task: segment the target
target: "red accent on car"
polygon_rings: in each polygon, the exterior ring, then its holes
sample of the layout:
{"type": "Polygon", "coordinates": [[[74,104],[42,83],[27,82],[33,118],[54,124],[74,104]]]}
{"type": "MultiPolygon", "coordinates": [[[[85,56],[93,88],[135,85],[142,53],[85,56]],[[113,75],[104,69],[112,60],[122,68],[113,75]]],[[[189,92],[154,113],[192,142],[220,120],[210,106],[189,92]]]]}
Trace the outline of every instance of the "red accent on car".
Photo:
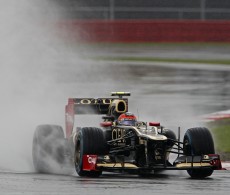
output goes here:
{"type": "Polygon", "coordinates": [[[149,126],[160,126],[160,122],[149,122],[149,126]]]}
{"type": "Polygon", "coordinates": [[[74,124],[74,100],[73,98],[69,98],[68,101],[68,103],[65,108],[65,119],[66,133],[66,137],[69,138],[70,138],[73,130],[74,124]]]}
{"type": "Polygon", "coordinates": [[[220,161],[220,156],[217,154],[211,154],[207,155],[212,159],[210,162],[210,163],[214,168],[215,166],[215,170],[224,170],[226,169],[222,168],[221,159],[220,161]]]}
{"type": "Polygon", "coordinates": [[[83,170],[86,171],[95,171],[96,169],[97,155],[83,155],[83,170]]]}
{"type": "Polygon", "coordinates": [[[101,125],[99,126],[104,127],[108,127],[112,126],[112,122],[103,122],[99,124],[101,125]]]}

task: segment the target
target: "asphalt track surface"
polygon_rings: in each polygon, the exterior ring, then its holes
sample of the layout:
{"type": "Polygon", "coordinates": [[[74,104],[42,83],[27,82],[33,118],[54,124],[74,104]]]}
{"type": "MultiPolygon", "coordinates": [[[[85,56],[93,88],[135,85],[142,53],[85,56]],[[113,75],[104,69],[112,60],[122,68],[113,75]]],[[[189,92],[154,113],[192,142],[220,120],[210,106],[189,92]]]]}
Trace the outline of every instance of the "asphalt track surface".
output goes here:
{"type": "Polygon", "coordinates": [[[135,195],[146,194],[144,195],[153,194],[199,194],[204,195],[213,194],[229,194],[230,188],[229,184],[230,182],[230,176],[229,171],[217,171],[209,178],[201,180],[190,179],[185,171],[166,171],[160,174],[153,175],[147,178],[143,178],[133,175],[128,175],[105,173],[99,178],[84,178],[73,175],[50,175],[30,173],[23,174],[23,173],[8,173],[0,172],[0,194],[8,195],[60,195],[74,195],[78,194],[91,195],[115,194],[124,195],[130,194],[135,195]]]}

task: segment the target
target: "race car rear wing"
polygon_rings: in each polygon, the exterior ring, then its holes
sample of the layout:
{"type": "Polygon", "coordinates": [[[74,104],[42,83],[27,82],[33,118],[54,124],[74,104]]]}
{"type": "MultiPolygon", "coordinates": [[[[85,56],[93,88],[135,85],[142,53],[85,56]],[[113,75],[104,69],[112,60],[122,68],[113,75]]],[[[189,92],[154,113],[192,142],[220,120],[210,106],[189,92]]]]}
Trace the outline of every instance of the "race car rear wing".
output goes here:
{"type": "MultiPolygon", "coordinates": [[[[90,115],[90,114],[103,115],[103,114],[111,116],[115,116],[115,117],[122,113],[124,113],[128,111],[128,99],[124,98],[121,97],[125,95],[127,96],[127,94],[123,94],[121,95],[120,93],[116,95],[120,97],[118,98],[96,98],[98,99],[92,98],[70,98],[68,99],[68,103],[65,108],[65,114],[66,132],[66,136],[68,139],[71,135],[73,130],[74,124],[74,116],[77,115],[87,114],[90,115]]],[[[114,91],[111,95],[115,96],[114,91]]]]}

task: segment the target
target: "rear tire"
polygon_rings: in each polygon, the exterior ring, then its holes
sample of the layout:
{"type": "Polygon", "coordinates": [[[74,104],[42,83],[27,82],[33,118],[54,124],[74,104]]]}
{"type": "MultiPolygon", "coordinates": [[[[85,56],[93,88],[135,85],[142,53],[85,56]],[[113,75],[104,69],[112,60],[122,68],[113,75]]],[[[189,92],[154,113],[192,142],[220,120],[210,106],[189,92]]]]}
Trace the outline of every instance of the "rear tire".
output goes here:
{"type": "Polygon", "coordinates": [[[101,129],[93,127],[83,127],[79,132],[76,139],[75,152],[74,157],[75,167],[76,171],[79,176],[98,177],[102,174],[102,171],[84,171],[83,168],[83,155],[87,154],[100,155],[105,155],[107,154],[106,143],[103,132],[101,129]]]}
{"type": "Polygon", "coordinates": [[[34,134],[33,141],[33,145],[32,154],[34,167],[37,172],[42,173],[60,173],[61,168],[62,168],[65,161],[64,155],[65,145],[64,133],[62,128],[61,126],[53,125],[39,125],[36,129],[34,134]]]}
{"type": "MultiPolygon", "coordinates": [[[[183,144],[184,142],[183,150],[184,154],[189,156],[194,155],[214,154],[215,152],[214,148],[214,144],[212,136],[208,129],[203,127],[199,127],[195,128],[192,128],[187,130],[184,136],[184,139],[183,144]]],[[[189,169],[191,170],[187,170],[188,174],[193,178],[204,178],[209,176],[212,175],[213,171],[212,169],[189,169]]]]}

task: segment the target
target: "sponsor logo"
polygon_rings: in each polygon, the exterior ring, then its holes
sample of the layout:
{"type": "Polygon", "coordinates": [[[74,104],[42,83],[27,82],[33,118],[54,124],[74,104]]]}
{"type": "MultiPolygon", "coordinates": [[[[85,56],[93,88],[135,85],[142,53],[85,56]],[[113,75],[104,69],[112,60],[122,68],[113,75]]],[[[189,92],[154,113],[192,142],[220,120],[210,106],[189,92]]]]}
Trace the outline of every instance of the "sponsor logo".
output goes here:
{"type": "Polygon", "coordinates": [[[94,157],[87,155],[89,165],[90,164],[93,163],[91,164],[96,164],[96,159],[98,158],[94,157]]]}
{"type": "Polygon", "coordinates": [[[75,99],[75,104],[81,104],[85,105],[96,104],[111,104],[113,100],[114,99],[108,98],[101,98],[97,99],[91,98],[83,98],[81,99],[75,99]]]}

